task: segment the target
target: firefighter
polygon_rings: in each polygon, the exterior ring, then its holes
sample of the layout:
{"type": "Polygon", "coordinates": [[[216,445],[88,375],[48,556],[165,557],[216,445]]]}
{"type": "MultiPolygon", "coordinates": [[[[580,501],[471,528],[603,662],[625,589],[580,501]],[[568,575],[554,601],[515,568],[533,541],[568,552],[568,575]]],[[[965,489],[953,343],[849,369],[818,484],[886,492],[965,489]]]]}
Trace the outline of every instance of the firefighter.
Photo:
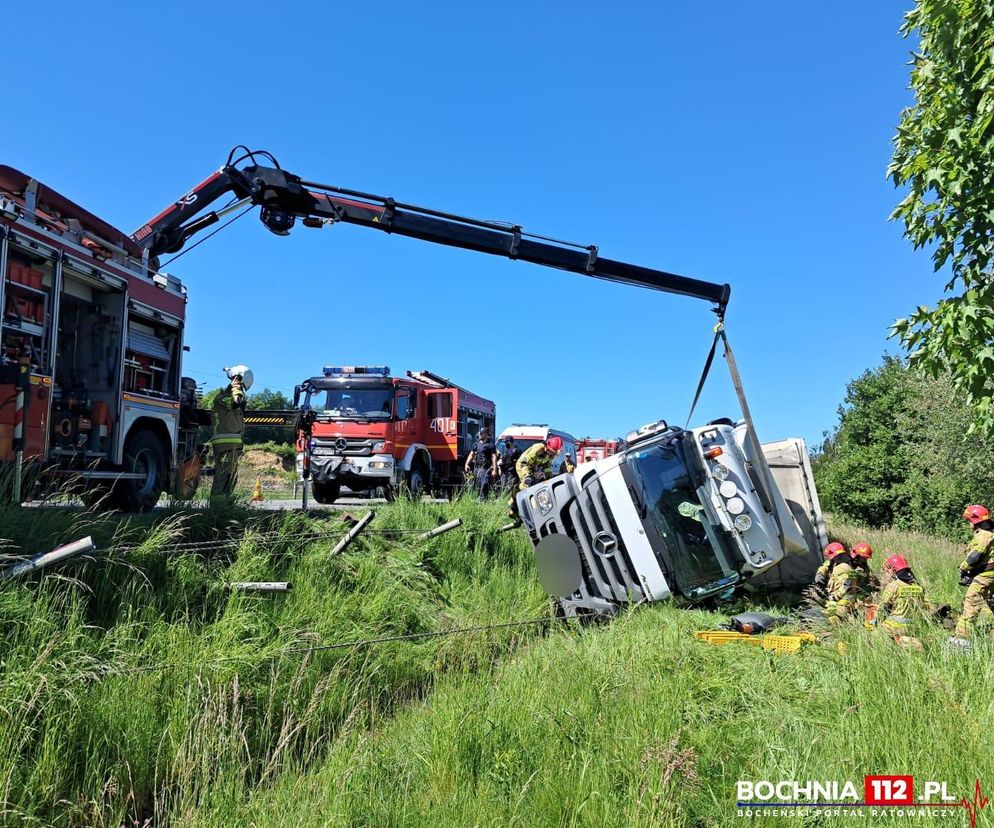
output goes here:
{"type": "Polygon", "coordinates": [[[242,451],[244,424],[244,412],[247,400],[246,393],[253,383],[253,373],[247,366],[238,365],[224,369],[230,381],[229,385],[217,394],[213,402],[214,420],[214,434],[211,442],[214,454],[214,475],[211,492],[211,500],[231,499],[236,484],[238,463],[242,451]]]}
{"type": "Polygon", "coordinates": [[[824,587],[826,591],[825,612],[829,619],[836,622],[850,616],[853,611],[859,576],[854,575],[854,562],[852,554],[840,543],[835,542],[828,545],[824,552],[825,560],[816,573],[815,584],[824,587]]]}
{"type": "Polygon", "coordinates": [[[814,582],[814,586],[824,590],[827,586],[834,558],[846,552],[844,545],[838,542],[832,542],[824,549],[824,560],[816,572],[814,582]]]}
{"type": "MultiPolygon", "coordinates": [[[[516,464],[515,469],[519,482],[519,491],[523,491],[535,483],[544,480],[551,475],[553,460],[563,448],[563,439],[553,434],[544,443],[540,442],[531,446],[522,453],[516,464]]],[[[509,514],[517,524],[521,520],[517,506],[516,498],[513,494],[509,501],[509,514]]]]}
{"type": "Polygon", "coordinates": [[[489,495],[492,481],[497,479],[497,454],[496,447],[491,438],[490,430],[484,426],[479,432],[477,440],[466,460],[464,470],[467,478],[472,477],[474,488],[478,491],[480,498],[485,498],[489,495]]]}
{"type": "Polygon", "coordinates": [[[516,474],[515,466],[517,461],[522,453],[516,448],[513,436],[508,435],[504,440],[504,448],[500,455],[498,463],[501,476],[501,487],[514,493],[517,488],[519,482],[516,474]]]}
{"type": "Polygon", "coordinates": [[[923,588],[917,581],[907,561],[902,555],[893,554],[886,559],[883,566],[884,585],[877,601],[876,622],[881,620],[887,632],[895,636],[906,636],[909,627],[914,623],[924,618],[929,609],[923,588]]]}
{"type": "Polygon", "coordinates": [[[855,579],[854,590],[856,595],[864,598],[880,589],[879,581],[869,568],[869,561],[872,556],[872,549],[868,543],[861,542],[854,545],[851,550],[853,573],[855,579]]]}
{"type": "Polygon", "coordinates": [[[986,605],[994,612],[994,524],[987,508],[981,505],[969,505],[962,515],[973,526],[973,537],[966,551],[966,556],[959,567],[961,575],[960,583],[968,587],[964,600],[963,609],[955,628],[955,635],[949,642],[955,646],[968,646],[976,618],[986,605]]]}
{"type": "Polygon", "coordinates": [[[576,469],[576,465],[572,457],[569,453],[565,453],[563,462],[562,469],[565,473],[571,473],[576,469]]]}

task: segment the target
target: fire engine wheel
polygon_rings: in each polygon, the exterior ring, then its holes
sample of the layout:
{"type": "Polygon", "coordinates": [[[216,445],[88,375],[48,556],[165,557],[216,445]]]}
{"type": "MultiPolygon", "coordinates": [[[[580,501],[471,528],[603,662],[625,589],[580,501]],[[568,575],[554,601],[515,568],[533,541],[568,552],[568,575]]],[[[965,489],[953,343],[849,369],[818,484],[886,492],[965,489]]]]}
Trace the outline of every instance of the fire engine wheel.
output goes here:
{"type": "Polygon", "coordinates": [[[126,511],[143,512],[151,510],[157,503],[166,485],[167,469],[166,454],[160,438],[148,431],[141,431],[130,437],[125,445],[123,471],[127,473],[136,473],[144,476],[139,479],[125,479],[115,483],[112,495],[114,506],[126,511]]]}
{"type": "Polygon", "coordinates": [[[426,489],[428,484],[428,473],[421,462],[417,462],[413,466],[407,477],[407,486],[410,496],[415,499],[420,498],[426,489]]]}
{"type": "Polygon", "coordinates": [[[312,481],[312,493],[315,501],[321,504],[330,504],[335,502],[339,497],[341,493],[341,486],[338,482],[332,481],[312,481]]]}

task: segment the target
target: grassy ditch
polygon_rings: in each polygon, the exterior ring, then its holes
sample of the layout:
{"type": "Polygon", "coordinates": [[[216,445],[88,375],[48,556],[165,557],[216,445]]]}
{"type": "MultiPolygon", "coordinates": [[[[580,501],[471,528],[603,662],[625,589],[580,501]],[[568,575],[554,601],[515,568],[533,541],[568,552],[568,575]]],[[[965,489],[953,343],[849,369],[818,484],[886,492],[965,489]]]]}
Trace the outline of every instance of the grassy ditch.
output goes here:
{"type": "Polygon", "coordinates": [[[103,551],[96,558],[20,582],[0,584],[0,626],[4,644],[0,665],[0,818],[3,824],[73,825],[172,824],[209,804],[213,812],[236,811],[257,787],[270,784],[288,767],[311,768],[344,733],[374,728],[398,707],[423,698],[446,670],[481,671],[539,628],[510,629],[492,634],[383,643],[375,647],[310,649],[349,640],[427,632],[544,615],[548,606],[534,580],[527,543],[519,535],[496,535],[501,509],[467,500],[446,505],[398,501],[380,512],[369,533],[339,557],[328,552],[346,528],[338,513],[269,515],[236,510],[196,515],[179,511],[154,518],[123,520],[71,510],[0,509],[6,552],[32,553],[89,533],[103,551]],[[284,595],[233,594],[226,581],[289,580],[295,588],[284,595]],[[410,530],[433,528],[457,514],[469,529],[418,543],[410,530]],[[234,537],[236,542],[193,548],[179,545],[234,537]]]}
{"type": "MultiPolygon", "coordinates": [[[[335,644],[545,617],[548,607],[536,583],[527,542],[517,533],[497,535],[504,508],[467,499],[450,504],[399,502],[378,508],[373,528],[341,557],[329,552],[346,528],[342,513],[170,512],[133,519],[98,515],[81,510],[0,509],[5,552],[35,552],[92,533],[100,555],[21,582],[0,584],[0,824],[93,826],[472,825],[736,825],[735,785],[738,780],[861,780],[864,773],[902,773],[948,782],[950,793],[967,793],[977,776],[994,785],[989,761],[994,752],[991,646],[982,640],[968,657],[944,649],[945,630],[925,630],[922,651],[900,650],[884,634],[853,624],[832,631],[800,655],[779,657],[739,645],[718,648],[694,641],[693,630],[718,626],[724,616],[663,606],[644,607],[606,625],[584,629],[530,626],[344,647],[335,644]],[[290,580],[294,591],[273,596],[232,593],[227,581],[290,580]],[[414,533],[461,516],[466,529],[417,543],[414,533]]],[[[876,566],[890,552],[906,553],[936,602],[961,603],[955,572],[958,547],[924,536],[839,526],[834,534],[850,543],[864,539],[874,545],[876,566]]],[[[825,814],[761,817],[762,825],[824,824],[825,814]]]]}
{"type": "MultiPolygon", "coordinates": [[[[946,781],[951,794],[971,796],[977,776],[993,787],[994,730],[992,646],[981,638],[969,656],[952,653],[944,645],[949,632],[935,627],[921,632],[923,651],[901,649],[881,631],[868,631],[856,622],[834,630],[799,654],[779,656],[741,645],[717,647],[693,640],[693,630],[717,626],[715,614],[652,605],[607,625],[577,633],[559,631],[485,671],[449,674],[438,682],[429,701],[405,708],[382,726],[342,734],[319,771],[284,774],[273,787],[258,791],[241,811],[205,805],[190,822],[204,827],[235,823],[259,826],[389,825],[480,826],[632,826],[819,825],[857,822],[886,825],[968,825],[963,808],[919,818],[863,811],[847,819],[816,810],[739,819],[735,805],[737,780],[853,780],[861,795],[864,773],[911,774],[918,780],[946,781]]],[[[849,542],[865,538],[875,546],[878,566],[885,550],[907,554],[937,600],[958,604],[962,597],[954,573],[958,548],[946,542],[897,532],[864,532],[840,525],[836,534],[849,542]]],[[[980,814],[978,825],[991,825],[990,812],[980,814]]]]}

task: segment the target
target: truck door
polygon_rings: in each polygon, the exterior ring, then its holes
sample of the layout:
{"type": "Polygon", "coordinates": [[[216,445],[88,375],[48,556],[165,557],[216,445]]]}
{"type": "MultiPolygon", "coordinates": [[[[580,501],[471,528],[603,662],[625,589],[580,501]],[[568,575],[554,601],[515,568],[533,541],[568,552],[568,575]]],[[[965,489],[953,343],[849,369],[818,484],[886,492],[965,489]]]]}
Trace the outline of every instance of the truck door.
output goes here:
{"type": "Polygon", "coordinates": [[[799,438],[790,438],[785,440],[763,444],[762,449],[776,484],[806,542],[807,550],[804,554],[788,555],[773,569],[752,579],[752,583],[768,586],[801,586],[810,584],[822,559],[822,550],[828,542],[824,522],[804,441],[799,438]]]}
{"type": "Polygon", "coordinates": [[[418,395],[417,389],[406,386],[399,386],[395,395],[395,433],[398,448],[405,450],[412,444],[425,442],[422,430],[419,426],[418,395]]]}
{"type": "Polygon", "coordinates": [[[426,392],[428,431],[427,441],[433,456],[440,460],[449,460],[454,461],[458,459],[458,426],[455,414],[455,391],[451,389],[426,392]]]}

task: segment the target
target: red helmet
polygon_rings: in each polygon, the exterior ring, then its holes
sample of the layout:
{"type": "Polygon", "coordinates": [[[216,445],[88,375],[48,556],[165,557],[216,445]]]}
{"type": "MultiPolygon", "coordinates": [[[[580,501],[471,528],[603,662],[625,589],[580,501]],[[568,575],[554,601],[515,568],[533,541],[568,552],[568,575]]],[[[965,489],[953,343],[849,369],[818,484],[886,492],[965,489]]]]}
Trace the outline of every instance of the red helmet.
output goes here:
{"type": "Polygon", "coordinates": [[[549,437],[545,442],[545,446],[548,451],[554,454],[556,454],[563,449],[563,441],[561,437],[554,435],[549,437]]]}
{"type": "Polygon", "coordinates": [[[897,572],[910,567],[906,559],[901,555],[897,554],[893,554],[886,559],[883,567],[884,571],[897,572]]]}
{"type": "Polygon", "coordinates": [[[974,526],[980,523],[991,519],[990,512],[985,506],[979,505],[969,505],[964,511],[962,517],[969,521],[974,526]]]}
{"type": "Polygon", "coordinates": [[[854,556],[869,559],[872,555],[872,550],[869,544],[862,542],[855,545],[854,546],[851,551],[854,556]]]}
{"type": "Polygon", "coordinates": [[[824,549],[824,557],[828,560],[832,560],[837,556],[846,552],[844,545],[838,542],[832,542],[824,549]]]}

